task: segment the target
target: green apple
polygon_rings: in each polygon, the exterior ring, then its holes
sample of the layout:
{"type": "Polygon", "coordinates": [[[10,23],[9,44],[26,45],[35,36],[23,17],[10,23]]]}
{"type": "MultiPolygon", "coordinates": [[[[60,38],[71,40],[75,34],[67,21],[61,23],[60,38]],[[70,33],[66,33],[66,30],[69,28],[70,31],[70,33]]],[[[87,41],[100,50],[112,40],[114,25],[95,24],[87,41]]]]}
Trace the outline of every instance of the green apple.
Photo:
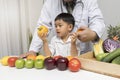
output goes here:
{"type": "Polygon", "coordinates": [[[35,63],[34,65],[36,69],[40,69],[44,68],[44,60],[42,59],[37,59],[36,58],[35,63]]]}
{"type": "Polygon", "coordinates": [[[17,59],[15,63],[15,67],[18,69],[24,68],[25,62],[25,60],[21,58],[19,59],[17,59]]]}
{"type": "Polygon", "coordinates": [[[96,58],[98,61],[101,61],[104,57],[108,55],[108,53],[101,53],[97,55],[96,58]]]}
{"type": "Polygon", "coordinates": [[[29,59],[25,61],[25,67],[29,69],[33,68],[34,66],[34,60],[30,59],[29,59]]]}

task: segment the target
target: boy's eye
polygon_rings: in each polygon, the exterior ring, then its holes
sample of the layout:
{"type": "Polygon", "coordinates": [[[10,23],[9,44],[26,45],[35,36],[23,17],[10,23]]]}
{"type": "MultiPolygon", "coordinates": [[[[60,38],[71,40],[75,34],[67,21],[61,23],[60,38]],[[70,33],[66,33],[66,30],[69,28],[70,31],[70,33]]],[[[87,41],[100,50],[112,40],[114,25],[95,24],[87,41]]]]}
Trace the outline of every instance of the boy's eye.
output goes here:
{"type": "Polygon", "coordinates": [[[62,27],[62,25],[59,25],[59,27],[62,27]]]}

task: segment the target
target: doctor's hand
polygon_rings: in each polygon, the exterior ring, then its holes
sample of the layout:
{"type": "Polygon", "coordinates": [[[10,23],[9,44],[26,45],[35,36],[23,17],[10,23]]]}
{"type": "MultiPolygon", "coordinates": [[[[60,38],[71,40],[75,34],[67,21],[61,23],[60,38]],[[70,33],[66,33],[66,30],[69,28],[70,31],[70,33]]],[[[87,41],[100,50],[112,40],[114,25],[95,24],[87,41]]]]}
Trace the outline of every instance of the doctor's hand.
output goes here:
{"type": "Polygon", "coordinates": [[[25,53],[24,53],[19,56],[19,58],[26,58],[27,56],[33,54],[31,55],[36,55],[36,52],[32,51],[30,51],[25,53]]]}
{"type": "Polygon", "coordinates": [[[83,42],[94,41],[97,37],[97,35],[95,31],[93,31],[87,27],[83,26],[82,26],[78,29],[83,31],[78,31],[77,34],[79,40],[83,42]]]}

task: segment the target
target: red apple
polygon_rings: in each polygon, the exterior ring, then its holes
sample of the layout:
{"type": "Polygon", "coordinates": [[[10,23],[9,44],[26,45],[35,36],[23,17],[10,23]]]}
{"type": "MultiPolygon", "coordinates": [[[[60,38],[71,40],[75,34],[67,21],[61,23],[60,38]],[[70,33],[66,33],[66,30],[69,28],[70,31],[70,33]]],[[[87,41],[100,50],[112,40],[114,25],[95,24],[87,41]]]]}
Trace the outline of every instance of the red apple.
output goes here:
{"type": "Polygon", "coordinates": [[[58,59],[57,62],[57,68],[62,71],[66,70],[68,67],[68,62],[69,62],[67,58],[66,57],[62,57],[58,59]]]}
{"type": "Polygon", "coordinates": [[[61,55],[58,55],[53,57],[57,62],[57,59],[63,57],[61,55]]]}
{"type": "Polygon", "coordinates": [[[46,59],[45,57],[44,64],[44,65],[47,70],[51,70],[55,68],[56,67],[55,63],[55,59],[52,57],[47,57],[46,59]]]}
{"type": "Polygon", "coordinates": [[[19,57],[9,57],[8,60],[8,66],[13,67],[15,67],[15,63],[18,58],[19,57]]]}

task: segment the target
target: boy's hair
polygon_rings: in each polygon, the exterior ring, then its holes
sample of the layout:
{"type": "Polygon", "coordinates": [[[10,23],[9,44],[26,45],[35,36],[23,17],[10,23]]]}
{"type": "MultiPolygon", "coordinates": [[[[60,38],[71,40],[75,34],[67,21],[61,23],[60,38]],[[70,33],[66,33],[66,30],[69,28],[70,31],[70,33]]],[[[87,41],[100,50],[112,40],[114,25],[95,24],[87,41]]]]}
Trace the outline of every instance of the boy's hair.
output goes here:
{"type": "Polygon", "coordinates": [[[58,15],[55,19],[55,21],[58,20],[62,20],[69,24],[72,24],[74,28],[75,23],[74,16],[73,18],[72,14],[68,13],[62,13],[58,15]]]}

